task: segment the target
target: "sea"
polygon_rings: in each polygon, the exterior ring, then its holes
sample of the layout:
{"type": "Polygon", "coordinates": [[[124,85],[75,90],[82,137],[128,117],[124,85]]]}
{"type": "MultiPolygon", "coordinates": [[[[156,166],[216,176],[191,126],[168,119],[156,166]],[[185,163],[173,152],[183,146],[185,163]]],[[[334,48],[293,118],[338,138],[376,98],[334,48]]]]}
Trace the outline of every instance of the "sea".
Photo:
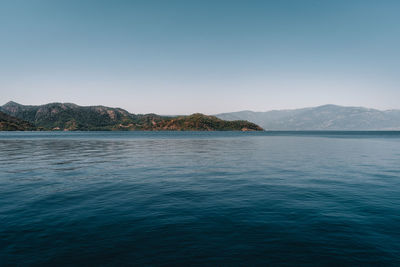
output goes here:
{"type": "Polygon", "coordinates": [[[0,266],[400,266],[400,132],[318,132],[0,132],[0,266]]]}

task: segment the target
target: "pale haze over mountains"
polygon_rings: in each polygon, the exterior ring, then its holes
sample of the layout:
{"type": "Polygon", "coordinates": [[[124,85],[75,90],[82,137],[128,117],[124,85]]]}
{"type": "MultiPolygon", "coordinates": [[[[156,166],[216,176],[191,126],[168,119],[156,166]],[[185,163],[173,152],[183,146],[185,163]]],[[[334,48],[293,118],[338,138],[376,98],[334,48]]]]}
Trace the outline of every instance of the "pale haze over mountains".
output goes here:
{"type": "MultiPolygon", "coordinates": [[[[286,131],[329,130],[345,130],[354,131],[377,130],[400,130],[400,110],[380,110],[362,107],[348,107],[329,104],[320,106],[286,110],[274,110],[262,112],[249,111],[249,110],[234,112],[216,114],[214,116],[222,120],[229,121],[247,121],[259,125],[265,130],[286,131]]],[[[135,129],[137,125],[143,125],[139,127],[141,130],[145,124],[150,130],[148,123],[154,120],[161,123],[173,118],[155,114],[131,114],[126,110],[119,108],[114,108],[103,106],[80,106],[70,103],[50,103],[45,105],[35,106],[30,106],[22,105],[11,101],[0,107],[0,111],[19,119],[32,123],[45,129],[50,129],[57,127],[62,129],[79,130],[97,129],[97,130],[113,128],[120,123],[128,125],[132,124],[130,128],[135,129]]],[[[184,118],[195,119],[185,114],[181,114],[184,118]]],[[[202,120],[208,116],[198,118],[202,120]]]]}
{"type": "Polygon", "coordinates": [[[243,111],[218,114],[217,117],[226,120],[246,120],[258,124],[266,130],[400,130],[400,110],[386,110],[384,111],[362,107],[348,107],[333,105],[325,105],[316,107],[288,110],[275,110],[264,112],[243,111]]]}

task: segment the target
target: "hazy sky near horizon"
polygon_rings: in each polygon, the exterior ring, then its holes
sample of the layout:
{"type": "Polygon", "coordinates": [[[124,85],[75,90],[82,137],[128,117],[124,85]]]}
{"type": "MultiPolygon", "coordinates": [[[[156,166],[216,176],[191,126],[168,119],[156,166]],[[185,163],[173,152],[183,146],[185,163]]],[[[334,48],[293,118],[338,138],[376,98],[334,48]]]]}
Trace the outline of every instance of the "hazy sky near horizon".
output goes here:
{"type": "Polygon", "coordinates": [[[239,0],[159,0],[128,1],[84,0],[1,0],[0,6],[0,105],[12,100],[24,104],[42,104],[50,102],[71,102],[82,105],[95,105],[118,106],[134,113],[185,114],[200,112],[208,114],[244,110],[260,111],[332,104],[372,107],[382,109],[400,108],[400,0],[338,0],[332,1],[314,0],[277,0],[273,1],[239,0]]]}

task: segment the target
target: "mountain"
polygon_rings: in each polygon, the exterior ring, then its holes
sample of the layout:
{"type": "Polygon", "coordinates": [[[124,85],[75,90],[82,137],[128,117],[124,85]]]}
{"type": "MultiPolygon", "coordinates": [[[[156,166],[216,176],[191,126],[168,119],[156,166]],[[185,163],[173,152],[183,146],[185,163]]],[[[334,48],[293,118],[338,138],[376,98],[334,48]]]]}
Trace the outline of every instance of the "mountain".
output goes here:
{"type": "Polygon", "coordinates": [[[263,129],[257,125],[243,120],[237,121],[225,121],[213,116],[208,116],[201,114],[195,114],[188,116],[162,116],[155,114],[132,114],[125,110],[118,108],[113,108],[102,106],[80,106],[70,103],[52,103],[43,105],[35,106],[22,105],[11,101],[0,107],[0,111],[4,112],[11,116],[30,122],[41,130],[145,130],[149,131],[172,130],[199,131],[240,130],[244,131],[261,130],[263,129]]]}
{"type": "Polygon", "coordinates": [[[214,115],[222,120],[246,120],[257,124],[267,130],[400,130],[400,110],[390,110],[384,111],[360,107],[348,107],[333,105],[323,105],[318,107],[298,109],[288,110],[276,110],[264,112],[242,111],[229,113],[225,113],[214,115]]]}
{"type": "Polygon", "coordinates": [[[34,126],[30,123],[17,118],[11,116],[0,111],[0,131],[21,131],[32,130],[36,130],[36,127],[34,126]]]}
{"type": "Polygon", "coordinates": [[[26,106],[13,102],[9,102],[1,107],[0,110],[10,115],[30,122],[40,128],[48,130],[62,129],[75,130],[92,130],[111,129],[114,125],[134,122],[133,119],[127,111],[120,109],[111,108],[100,106],[83,107],[70,103],[53,103],[37,106],[26,106]]]}

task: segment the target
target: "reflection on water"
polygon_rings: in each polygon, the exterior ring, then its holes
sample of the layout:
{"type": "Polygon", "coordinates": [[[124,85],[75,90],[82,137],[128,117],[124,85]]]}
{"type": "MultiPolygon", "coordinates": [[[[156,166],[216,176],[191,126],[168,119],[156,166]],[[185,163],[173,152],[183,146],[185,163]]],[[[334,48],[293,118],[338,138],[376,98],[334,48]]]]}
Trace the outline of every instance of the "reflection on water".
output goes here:
{"type": "Polygon", "coordinates": [[[95,265],[99,264],[174,265],[206,264],[211,265],[262,265],[271,264],[308,265],[371,264],[400,265],[400,212],[400,133],[232,133],[101,133],[0,133],[0,260],[8,264],[95,265]]]}

